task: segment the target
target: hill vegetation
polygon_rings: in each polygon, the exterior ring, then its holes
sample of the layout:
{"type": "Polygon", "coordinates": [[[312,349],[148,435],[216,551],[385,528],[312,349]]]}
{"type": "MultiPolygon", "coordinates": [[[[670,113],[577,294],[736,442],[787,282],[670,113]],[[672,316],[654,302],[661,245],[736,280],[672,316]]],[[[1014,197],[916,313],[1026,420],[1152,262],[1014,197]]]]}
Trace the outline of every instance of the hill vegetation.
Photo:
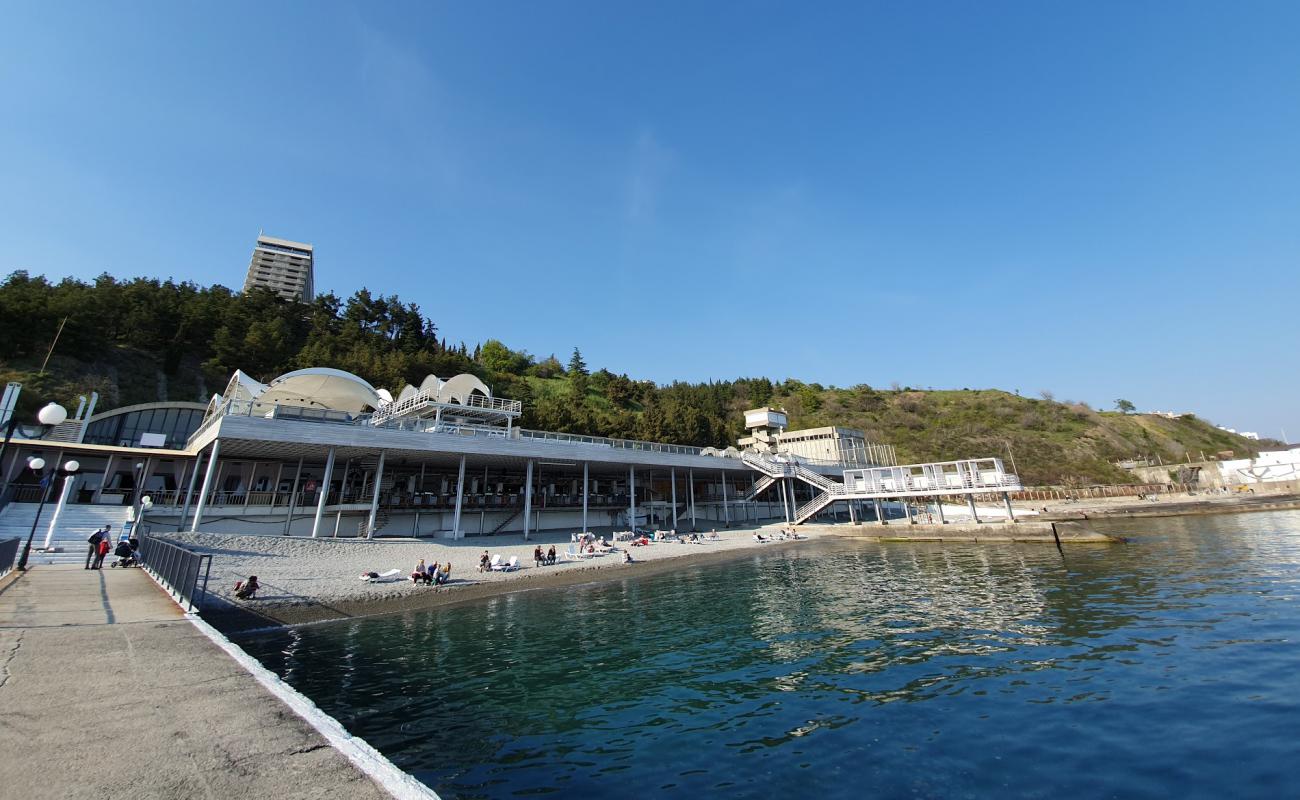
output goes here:
{"type": "Polygon", "coordinates": [[[445,378],[465,371],[480,376],[499,395],[524,401],[524,426],[566,432],[722,447],[743,435],[742,410],[767,405],[785,407],[795,428],[837,424],[863,430],[871,441],[894,444],[902,461],[998,456],[1014,463],[1027,484],[1076,484],[1130,480],[1111,462],[1140,455],[1172,463],[1229,449],[1239,455],[1254,454],[1257,444],[1188,415],[1177,419],[1094,410],[1085,404],[1026,398],[996,390],[919,391],[908,388],[878,389],[862,384],[847,389],[765,378],[659,385],[605,369],[590,370],[576,347],[564,364],[553,355],[541,359],[492,339],[472,347],[447,341],[417,305],[361,290],[344,300],[329,292],[308,303],[288,303],[261,289],[241,293],[222,287],[139,278],[119,281],[105,274],[91,283],[68,279],[55,283],[17,271],[0,284],[0,379],[24,383],[20,413],[30,416],[38,403],[52,398],[74,406],[77,395],[100,392],[99,410],[135,403],[171,399],[203,402],[222,389],[235,368],[264,381],[295,368],[326,366],[346,370],[394,391],[431,373],[445,378]],[[58,335],[44,371],[40,368],[58,335]]]}

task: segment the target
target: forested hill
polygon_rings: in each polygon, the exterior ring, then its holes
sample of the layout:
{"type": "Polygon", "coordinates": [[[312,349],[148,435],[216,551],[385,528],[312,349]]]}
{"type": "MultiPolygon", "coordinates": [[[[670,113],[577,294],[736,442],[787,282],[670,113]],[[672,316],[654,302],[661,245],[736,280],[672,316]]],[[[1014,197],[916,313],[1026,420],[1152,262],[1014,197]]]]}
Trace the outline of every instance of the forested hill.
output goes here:
{"type": "Polygon", "coordinates": [[[894,444],[905,461],[1012,455],[1025,481],[1036,484],[1123,481],[1128,476],[1110,463],[1140,454],[1175,462],[1228,449],[1245,456],[1258,445],[1189,416],[1179,419],[1096,411],[1084,405],[1021,397],[996,390],[917,391],[909,389],[839,388],[762,378],[660,386],[605,369],[589,370],[576,347],[563,364],[554,355],[540,359],[494,340],[471,346],[446,339],[416,305],[362,290],[343,300],[330,292],[307,304],[286,302],[261,289],[239,294],[223,287],[147,279],[117,280],[104,274],[92,284],[67,279],[57,284],[17,271],[0,284],[0,378],[24,383],[20,414],[33,415],[37,404],[52,399],[74,406],[76,395],[100,392],[100,409],[165,399],[207,402],[237,368],[265,381],[292,369],[321,366],[347,370],[393,392],[432,373],[445,378],[465,371],[479,375],[499,395],[524,401],[524,426],[559,431],[723,447],[742,436],[742,410],[763,405],[784,406],[796,428],[836,424],[862,429],[874,441],[894,444]],[[43,375],[39,369],[57,333],[59,338],[43,375]]]}

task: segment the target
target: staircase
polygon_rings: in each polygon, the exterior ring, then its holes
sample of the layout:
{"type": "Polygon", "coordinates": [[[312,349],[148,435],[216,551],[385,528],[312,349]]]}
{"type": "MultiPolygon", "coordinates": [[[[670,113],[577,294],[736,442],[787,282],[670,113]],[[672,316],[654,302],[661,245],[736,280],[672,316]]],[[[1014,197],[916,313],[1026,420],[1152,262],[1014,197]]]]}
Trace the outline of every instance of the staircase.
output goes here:
{"type": "Polygon", "coordinates": [[[848,496],[848,490],[843,483],[832,480],[795,462],[778,461],[751,451],[744,451],[741,455],[742,461],[764,475],[764,479],[755,484],[754,489],[765,488],[780,477],[794,477],[820,490],[820,494],[796,509],[794,517],[794,524],[801,524],[836,500],[848,496]]]}
{"type": "Polygon", "coordinates": [[[375,517],[375,524],[373,529],[368,529],[368,517],[361,520],[358,524],[358,538],[372,538],[379,531],[389,523],[390,519],[390,515],[388,511],[382,507],[377,510],[375,517]]]}
{"type": "Polygon", "coordinates": [[[511,523],[522,515],[523,511],[523,507],[521,506],[514,511],[514,513],[505,518],[492,529],[488,535],[494,535],[498,533],[511,523]]]}
{"type": "MultiPolygon", "coordinates": [[[[55,502],[45,504],[34,538],[29,564],[83,564],[88,547],[87,538],[96,530],[107,524],[112,524],[112,540],[115,544],[130,513],[130,506],[84,505],[69,504],[65,507],[51,543],[52,549],[59,551],[49,553],[37,552],[36,548],[42,547],[55,509],[55,502]]],[[[19,538],[24,542],[31,531],[38,503],[10,503],[0,513],[0,539],[19,538]]]]}
{"type": "Polygon", "coordinates": [[[776,479],[770,475],[764,474],[746,493],[742,499],[745,502],[753,502],[765,490],[776,482],[776,479]]]}

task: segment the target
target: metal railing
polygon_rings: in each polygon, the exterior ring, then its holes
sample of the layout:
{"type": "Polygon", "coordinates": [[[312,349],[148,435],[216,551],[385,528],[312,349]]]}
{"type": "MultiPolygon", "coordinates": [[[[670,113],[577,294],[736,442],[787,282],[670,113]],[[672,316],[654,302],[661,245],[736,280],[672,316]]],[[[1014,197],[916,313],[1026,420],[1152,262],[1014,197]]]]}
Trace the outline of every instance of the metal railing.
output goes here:
{"type": "Polygon", "coordinates": [[[18,537],[10,539],[0,540],[0,579],[12,572],[15,566],[21,541],[18,537]]]}
{"type": "Polygon", "coordinates": [[[140,537],[139,557],[142,567],[147,571],[170,593],[182,604],[188,604],[190,612],[201,607],[207,596],[207,586],[210,574],[212,555],[194,552],[174,543],[145,534],[140,537]]]}
{"type": "Polygon", "coordinates": [[[570,444],[581,444],[631,450],[688,455],[701,455],[704,448],[636,440],[619,439],[604,437],[562,433],[525,429],[520,428],[518,433],[522,439],[570,444]]]}

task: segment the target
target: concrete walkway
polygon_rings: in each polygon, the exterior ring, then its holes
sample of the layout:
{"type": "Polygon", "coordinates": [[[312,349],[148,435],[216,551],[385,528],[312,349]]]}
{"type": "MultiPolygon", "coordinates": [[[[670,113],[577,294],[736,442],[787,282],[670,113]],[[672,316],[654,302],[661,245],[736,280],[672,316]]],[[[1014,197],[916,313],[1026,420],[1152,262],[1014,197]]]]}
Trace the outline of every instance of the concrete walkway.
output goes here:
{"type": "Polygon", "coordinates": [[[31,798],[326,798],[384,798],[389,796],[180,615],[180,609],[140,570],[86,571],[78,566],[38,566],[0,581],[0,754],[0,796],[31,798]]]}

